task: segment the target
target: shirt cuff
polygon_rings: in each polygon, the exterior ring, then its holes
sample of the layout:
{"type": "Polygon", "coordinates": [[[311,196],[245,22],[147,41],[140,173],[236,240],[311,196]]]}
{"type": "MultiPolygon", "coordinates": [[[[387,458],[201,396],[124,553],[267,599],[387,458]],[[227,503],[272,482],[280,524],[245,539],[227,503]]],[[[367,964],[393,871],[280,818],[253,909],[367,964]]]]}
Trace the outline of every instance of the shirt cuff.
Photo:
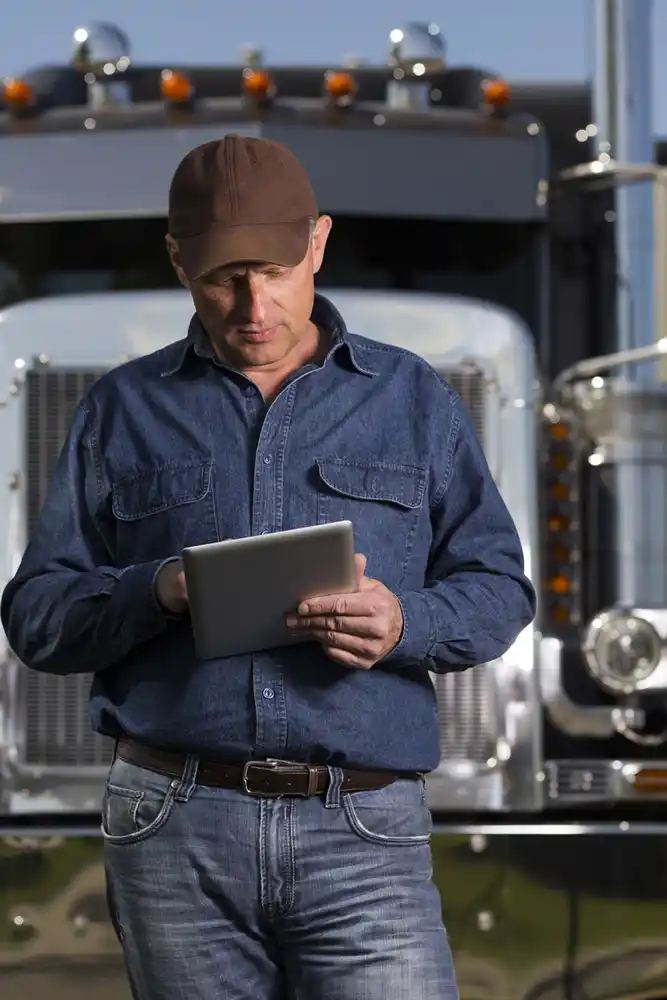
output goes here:
{"type": "Polygon", "coordinates": [[[158,575],[164,566],[173,562],[180,562],[182,557],[176,556],[171,556],[160,561],[155,570],[152,583],[153,596],[165,619],[174,621],[182,619],[187,612],[176,613],[171,611],[163,605],[162,605],[157,596],[156,582],[158,575]]]}
{"type": "Polygon", "coordinates": [[[128,608],[128,612],[121,617],[126,622],[132,634],[133,641],[138,642],[149,639],[163,631],[171,614],[156,600],[155,581],[158,572],[167,560],[155,560],[150,562],[133,565],[121,571],[112,592],[112,602],[118,608],[128,608]]]}
{"type": "Polygon", "coordinates": [[[398,643],[391,652],[380,661],[396,667],[411,666],[419,666],[427,661],[432,645],[432,636],[430,610],[426,595],[416,591],[396,596],[403,614],[403,630],[398,643]]]}

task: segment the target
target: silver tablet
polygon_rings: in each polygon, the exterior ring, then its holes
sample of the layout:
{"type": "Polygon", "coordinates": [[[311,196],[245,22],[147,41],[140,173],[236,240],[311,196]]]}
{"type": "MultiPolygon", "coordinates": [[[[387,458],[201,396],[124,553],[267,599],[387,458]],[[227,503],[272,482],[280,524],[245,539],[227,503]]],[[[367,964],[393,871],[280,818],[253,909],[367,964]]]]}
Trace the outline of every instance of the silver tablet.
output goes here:
{"type": "Polygon", "coordinates": [[[353,529],[349,520],[183,548],[182,552],[196,652],[199,658],[208,659],[259,651],[306,641],[302,635],[294,636],[286,627],[285,618],[305,598],[327,594],[353,592],[356,588],[353,529]]]}

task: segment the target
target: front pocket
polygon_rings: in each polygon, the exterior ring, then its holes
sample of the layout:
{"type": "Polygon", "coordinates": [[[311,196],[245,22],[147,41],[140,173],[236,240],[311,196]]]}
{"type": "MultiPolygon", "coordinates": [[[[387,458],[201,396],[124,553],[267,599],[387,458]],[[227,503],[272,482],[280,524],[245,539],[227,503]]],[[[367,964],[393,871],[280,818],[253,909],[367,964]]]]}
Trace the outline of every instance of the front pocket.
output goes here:
{"type": "Polygon", "coordinates": [[[213,481],[213,466],[210,462],[172,463],[125,477],[113,485],[111,506],[116,526],[117,549],[116,554],[119,565],[178,555],[183,547],[205,543],[218,540],[213,481]]]}
{"type": "Polygon", "coordinates": [[[382,572],[382,580],[388,586],[397,588],[400,584],[411,548],[414,534],[425,511],[424,501],[427,478],[426,470],[416,466],[371,460],[367,461],[331,458],[317,461],[318,485],[317,514],[318,524],[349,519],[353,525],[356,551],[367,555],[369,575],[382,572]]]}
{"type": "Polygon", "coordinates": [[[163,798],[150,797],[144,792],[134,792],[109,785],[105,788],[101,829],[105,841],[111,844],[126,845],[144,841],[155,835],[167,822],[173,809],[176,782],[173,782],[163,798]]]}
{"type": "Polygon", "coordinates": [[[401,779],[382,789],[364,792],[346,793],[342,796],[345,814],[352,830],[363,839],[372,843],[389,846],[418,846],[428,844],[432,833],[433,820],[423,794],[423,780],[401,779]]]}
{"type": "Polygon", "coordinates": [[[127,763],[117,756],[112,764],[105,788],[102,807],[102,833],[106,841],[113,844],[128,844],[140,842],[153,836],[167,823],[175,804],[174,796],[179,782],[127,763]]]}

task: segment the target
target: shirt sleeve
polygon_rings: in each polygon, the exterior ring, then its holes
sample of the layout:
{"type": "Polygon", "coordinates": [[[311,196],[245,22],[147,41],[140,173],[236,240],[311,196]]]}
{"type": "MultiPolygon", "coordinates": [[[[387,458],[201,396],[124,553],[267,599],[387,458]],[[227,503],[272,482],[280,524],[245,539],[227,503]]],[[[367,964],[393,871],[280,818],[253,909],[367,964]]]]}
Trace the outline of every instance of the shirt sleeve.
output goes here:
{"type": "Polygon", "coordinates": [[[454,440],[452,459],[444,481],[435,498],[431,512],[433,540],[423,589],[396,594],[405,619],[400,642],[383,662],[397,666],[422,664],[430,671],[443,673],[494,660],[503,655],[536,614],[536,597],[534,588],[524,573],[523,551],[516,527],[494,481],[481,447],[464,407],[457,398],[452,432],[454,440]]]}
{"type": "Polygon", "coordinates": [[[17,571],[4,590],[0,604],[0,617],[11,649],[26,666],[56,675],[100,671],[123,659],[132,648],[166,630],[169,618],[155,596],[155,577],[166,559],[119,568],[113,565],[113,540],[98,513],[103,496],[101,469],[90,410],[84,401],[79,405],[60,456],[40,516],[17,571]]]}

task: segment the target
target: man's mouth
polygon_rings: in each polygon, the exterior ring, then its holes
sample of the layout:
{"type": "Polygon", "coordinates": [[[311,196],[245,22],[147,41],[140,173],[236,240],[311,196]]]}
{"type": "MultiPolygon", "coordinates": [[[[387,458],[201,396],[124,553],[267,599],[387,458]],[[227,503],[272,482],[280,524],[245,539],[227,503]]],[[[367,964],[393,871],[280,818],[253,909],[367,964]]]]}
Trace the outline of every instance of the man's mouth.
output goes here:
{"type": "Polygon", "coordinates": [[[270,341],[275,335],[278,328],[274,326],[275,327],[268,328],[261,330],[252,330],[240,329],[239,332],[240,336],[245,340],[251,343],[262,343],[270,341]]]}

